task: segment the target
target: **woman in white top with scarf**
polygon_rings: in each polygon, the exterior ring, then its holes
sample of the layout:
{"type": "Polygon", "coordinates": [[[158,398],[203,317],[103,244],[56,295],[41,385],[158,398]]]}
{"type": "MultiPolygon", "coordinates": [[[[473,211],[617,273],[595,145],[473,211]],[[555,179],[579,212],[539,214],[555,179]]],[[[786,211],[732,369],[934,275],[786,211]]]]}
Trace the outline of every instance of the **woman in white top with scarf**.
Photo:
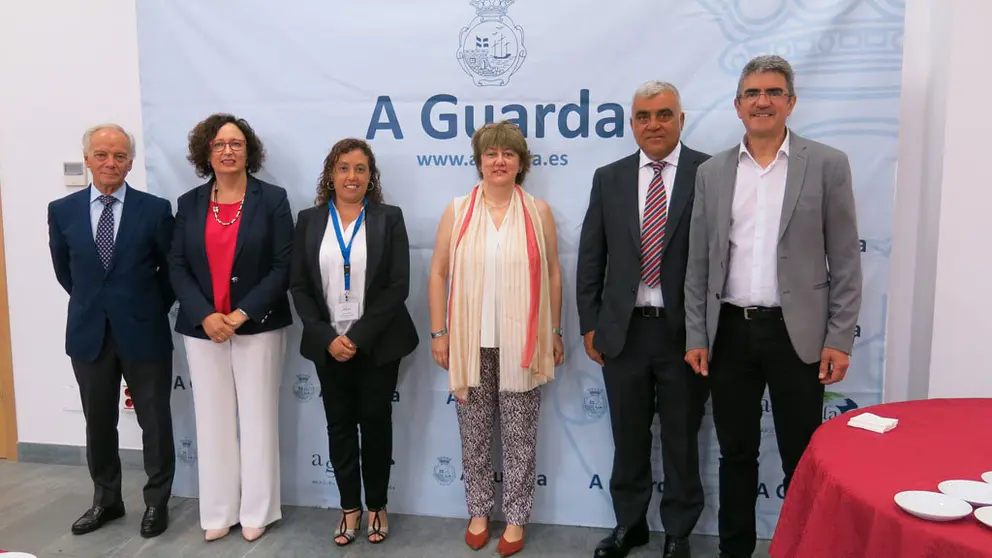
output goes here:
{"type": "Polygon", "coordinates": [[[525,138],[517,126],[505,121],[483,126],[471,137],[475,163],[482,181],[468,195],[454,200],[446,209],[439,226],[429,277],[429,296],[433,359],[449,373],[449,389],[459,399],[457,408],[467,502],[471,519],[465,534],[466,543],[476,551],[489,541],[488,519],[494,504],[494,484],[491,450],[494,421],[499,420],[502,434],[504,477],[503,509],[507,524],[497,550],[505,557],[523,549],[523,530],[532,510],[536,472],[536,450],[541,386],[554,378],[555,367],[564,361],[561,333],[561,280],[555,223],[549,205],[525,192],[521,186],[531,164],[525,138]]]}
{"type": "Polygon", "coordinates": [[[362,513],[362,483],[369,514],[367,540],[375,544],[385,540],[389,531],[385,511],[392,458],[391,402],[397,383],[400,360],[412,352],[419,343],[416,329],[405,305],[409,290],[409,243],[401,208],[382,203],[380,176],[371,147],[363,140],[349,138],[338,142],[327,156],[318,185],[315,206],[300,212],[294,238],[290,291],[303,326],[300,353],[315,364],[322,391],[328,430],[330,458],[340,493],[342,515],[333,541],[340,547],[354,542],[362,513]]]}

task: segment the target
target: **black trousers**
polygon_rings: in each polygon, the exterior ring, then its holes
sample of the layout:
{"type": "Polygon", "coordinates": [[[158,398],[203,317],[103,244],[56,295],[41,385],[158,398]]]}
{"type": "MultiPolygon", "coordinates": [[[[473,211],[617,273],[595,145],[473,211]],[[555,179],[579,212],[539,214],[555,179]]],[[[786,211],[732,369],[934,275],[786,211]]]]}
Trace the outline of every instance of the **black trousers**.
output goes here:
{"type": "Polygon", "coordinates": [[[399,360],[376,367],[369,357],[357,352],[353,359],[342,363],[328,356],[325,366],[317,366],[317,372],[322,389],[329,441],[329,453],[340,495],[340,506],[344,511],[362,507],[361,491],[364,480],[366,506],[374,510],[386,507],[392,457],[392,398],[397,384],[399,360]]]}
{"type": "Polygon", "coordinates": [[[758,460],[761,437],[762,398],[767,384],[769,391],[777,441],[784,473],[784,485],[787,490],[794,471],[814,432],[822,422],[823,385],[818,380],[819,363],[806,364],[797,355],[789,338],[780,309],[751,312],[746,320],[743,309],[725,304],[721,310],[717,335],[709,368],[714,422],[721,453],[719,472],[720,495],[719,522],[720,550],[733,557],[751,556],[756,546],[755,513],[758,485],[758,460]]]}
{"type": "Polygon", "coordinates": [[[86,425],[87,464],[95,487],[93,505],[105,507],[122,502],[118,428],[122,376],[126,382],[134,405],[134,411],[141,430],[144,467],[148,479],[142,492],[146,506],[166,506],[170,497],[175,470],[175,453],[170,403],[172,388],[172,358],[142,361],[123,360],[119,355],[112,331],[107,325],[103,346],[96,360],[89,363],[72,358],[72,365],[79,388],[86,425]]]}
{"type": "Polygon", "coordinates": [[[660,514],[665,533],[675,537],[687,537],[692,531],[704,507],[704,496],[699,473],[698,432],[702,420],[707,393],[703,378],[695,376],[684,360],[684,341],[671,333],[663,311],[656,317],[645,317],[640,309],[635,309],[623,350],[616,358],[605,358],[603,371],[615,449],[610,486],[611,495],[618,525],[630,528],[644,524],[652,493],[651,455],[653,443],[651,427],[656,412],[659,417],[664,477],[660,514]]]}

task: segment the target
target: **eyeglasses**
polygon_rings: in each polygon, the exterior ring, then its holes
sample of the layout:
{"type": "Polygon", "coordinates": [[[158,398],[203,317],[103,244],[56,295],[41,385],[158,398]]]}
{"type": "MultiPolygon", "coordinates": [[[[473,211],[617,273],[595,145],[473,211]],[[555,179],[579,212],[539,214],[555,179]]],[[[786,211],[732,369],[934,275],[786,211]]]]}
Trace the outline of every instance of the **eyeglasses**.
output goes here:
{"type": "Polygon", "coordinates": [[[758,100],[763,93],[771,102],[773,102],[778,100],[787,99],[791,97],[786,91],[780,88],[773,88],[765,90],[757,89],[749,89],[742,92],[738,97],[738,99],[753,102],[758,100]]]}
{"type": "Polygon", "coordinates": [[[246,147],[246,142],[242,140],[235,140],[225,141],[215,140],[209,143],[211,148],[214,152],[223,152],[226,146],[230,146],[232,151],[241,151],[246,147]]]}

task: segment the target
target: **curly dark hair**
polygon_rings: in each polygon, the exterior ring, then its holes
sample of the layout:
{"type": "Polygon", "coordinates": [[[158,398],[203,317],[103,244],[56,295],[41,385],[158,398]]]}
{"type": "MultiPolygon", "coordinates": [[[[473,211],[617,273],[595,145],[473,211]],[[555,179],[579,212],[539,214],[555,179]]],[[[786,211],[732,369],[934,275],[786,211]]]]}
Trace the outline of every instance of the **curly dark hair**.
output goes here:
{"type": "Polygon", "coordinates": [[[323,168],[319,178],[316,190],[317,194],[314,205],[325,205],[330,201],[336,199],[333,181],[334,169],[340,157],[354,150],[361,150],[368,159],[370,178],[365,197],[369,202],[382,203],[383,197],[379,170],[376,164],[375,157],[369,144],[361,139],[347,138],[337,142],[325,158],[323,168]]]}
{"type": "Polygon", "coordinates": [[[196,125],[188,136],[188,152],[187,159],[194,167],[197,175],[203,178],[213,177],[215,173],[210,162],[211,152],[210,144],[223,126],[229,123],[236,125],[246,137],[246,171],[250,174],[257,173],[262,167],[265,157],[265,150],[261,141],[247,121],[225,113],[218,113],[210,116],[196,125]]]}

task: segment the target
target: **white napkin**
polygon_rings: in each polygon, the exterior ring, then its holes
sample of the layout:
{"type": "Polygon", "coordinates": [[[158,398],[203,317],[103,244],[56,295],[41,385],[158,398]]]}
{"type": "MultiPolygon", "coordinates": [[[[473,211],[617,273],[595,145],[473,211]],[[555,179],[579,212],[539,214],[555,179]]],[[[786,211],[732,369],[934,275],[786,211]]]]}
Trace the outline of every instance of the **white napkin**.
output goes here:
{"type": "Polygon", "coordinates": [[[895,428],[898,423],[898,419],[888,418],[882,417],[868,412],[864,412],[848,420],[848,425],[853,427],[860,428],[879,433],[884,433],[895,428]]]}

